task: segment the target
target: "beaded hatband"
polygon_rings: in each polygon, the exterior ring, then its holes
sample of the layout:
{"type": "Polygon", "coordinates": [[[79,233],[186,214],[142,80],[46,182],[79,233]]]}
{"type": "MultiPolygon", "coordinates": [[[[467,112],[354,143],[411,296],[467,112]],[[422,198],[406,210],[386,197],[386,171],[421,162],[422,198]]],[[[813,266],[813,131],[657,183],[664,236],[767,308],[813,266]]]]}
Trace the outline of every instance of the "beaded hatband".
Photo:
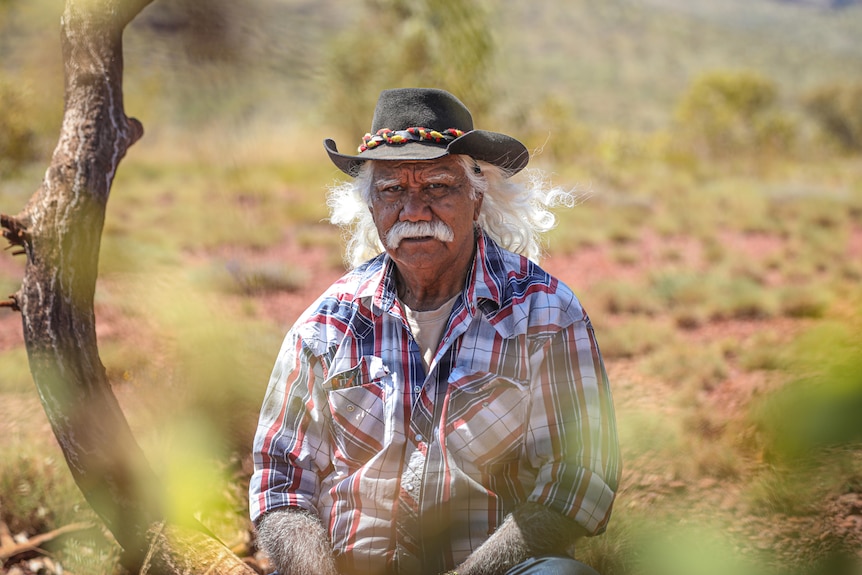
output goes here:
{"type": "Polygon", "coordinates": [[[442,131],[431,130],[421,127],[411,127],[404,130],[394,131],[386,128],[379,130],[374,135],[367,133],[363,138],[363,144],[359,146],[358,151],[361,153],[385,143],[397,145],[406,143],[412,141],[432,141],[437,143],[448,142],[453,140],[463,135],[464,131],[452,128],[442,131]]]}

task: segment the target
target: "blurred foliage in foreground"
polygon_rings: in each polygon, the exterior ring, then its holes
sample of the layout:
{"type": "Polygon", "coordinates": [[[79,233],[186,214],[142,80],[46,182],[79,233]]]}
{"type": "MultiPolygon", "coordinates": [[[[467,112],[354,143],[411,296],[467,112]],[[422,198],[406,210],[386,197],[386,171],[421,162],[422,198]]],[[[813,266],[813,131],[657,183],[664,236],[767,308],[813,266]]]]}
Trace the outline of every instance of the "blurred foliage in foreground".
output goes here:
{"type": "Polygon", "coordinates": [[[824,322],[794,343],[788,368],[793,377],[785,387],[758,403],[755,411],[757,421],[766,439],[769,459],[786,465],[812,457],[822,450],[862,443],[862,328],[860,324],[824,322]]]}

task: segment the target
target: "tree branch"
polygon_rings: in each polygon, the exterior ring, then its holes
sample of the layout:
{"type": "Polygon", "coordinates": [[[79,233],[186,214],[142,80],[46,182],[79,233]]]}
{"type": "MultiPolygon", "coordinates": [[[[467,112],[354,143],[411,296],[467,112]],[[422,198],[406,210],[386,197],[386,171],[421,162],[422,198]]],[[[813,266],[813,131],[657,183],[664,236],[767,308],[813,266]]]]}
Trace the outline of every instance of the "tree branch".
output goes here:
{"type": "Polygon", "coordinates": [[[63,526],[46,533],[37,535],[22,543],[17,543],[9,537],[8,530],[5,524],[0,524],[0,561],[5,561],[29,551],[38,551],[42,545],[56,538],[66,534],[73,533],[90,529],[95,526],[91,523],[74,523],[72,524],[63,526]]]}

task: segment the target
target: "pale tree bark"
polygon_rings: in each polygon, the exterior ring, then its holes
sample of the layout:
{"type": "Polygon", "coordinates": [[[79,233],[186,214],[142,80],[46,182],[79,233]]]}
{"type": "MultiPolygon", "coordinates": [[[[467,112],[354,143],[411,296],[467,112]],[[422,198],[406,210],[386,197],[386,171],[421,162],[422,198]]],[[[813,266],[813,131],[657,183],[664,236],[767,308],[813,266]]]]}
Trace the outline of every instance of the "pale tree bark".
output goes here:
{"type": "Polygon", "coordinates": [[[144,574],[254,574],[253,570],[190,518],[185,525],[166,525],[160,505],[161,485],[136,442],[110,386],[97,349],[93,303],[97,276],[99,251],[107,201],[116,169],[129,147],[144,134],[140,122],[125,115],[122,88],[122,34],[127,24],[153,0],[67,0],[61,23],[65,79],[65,112],[59,140],[41,186],[17,216],[0,216],[4,236],[27,261],[21,289],[0,305],[20,311],[30,366],[40,399],[72,474],[82,493],[125,551],[127,566],[144,574]]]}

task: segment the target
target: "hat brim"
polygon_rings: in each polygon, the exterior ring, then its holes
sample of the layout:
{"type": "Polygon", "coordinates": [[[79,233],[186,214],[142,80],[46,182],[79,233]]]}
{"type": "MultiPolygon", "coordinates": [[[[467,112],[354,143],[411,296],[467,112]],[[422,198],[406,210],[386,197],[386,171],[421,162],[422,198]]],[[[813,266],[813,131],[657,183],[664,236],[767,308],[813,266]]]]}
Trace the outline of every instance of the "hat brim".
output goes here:
{"type": "Polygon", "coordinates": [[[367,150],[358,155],[350,155],[339,153],[334,139],[325,139],[324,146],[332,162],[343,172],[354,178],[363,163],[369,160],[398,161],[416,161],[431,160],[452,154],[463,154],[505,169],[508,177],[521,171],[529,162],[529,153],[524,145],[514,138],[503,134],[481,130],[473,130],[451,141],[445,146],[431,142],[409,142],[397,145],[384,144],[367,150]]]}

